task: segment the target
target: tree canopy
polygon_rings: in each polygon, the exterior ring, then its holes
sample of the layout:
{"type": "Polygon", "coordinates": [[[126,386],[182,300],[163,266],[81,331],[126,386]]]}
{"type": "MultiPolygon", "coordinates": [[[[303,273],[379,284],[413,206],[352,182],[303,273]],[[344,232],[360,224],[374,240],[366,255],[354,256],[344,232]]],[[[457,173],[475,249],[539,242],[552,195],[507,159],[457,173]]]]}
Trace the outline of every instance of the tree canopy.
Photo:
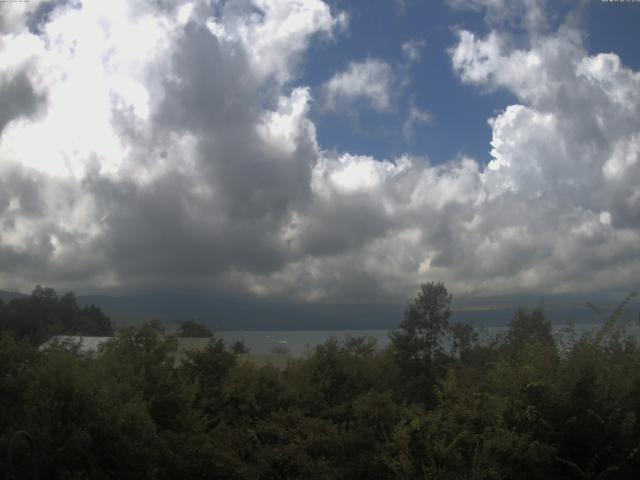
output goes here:
{"type": "Polygon", "coordinates": [[[36,343],[46,340],[52,336],[64,334],[70,335],[109,336],[114,332],[111,321],[98,307],[91,305],[80,307],[73,292],[68,292],[60,296],[52,289],[37,286],[29,297],[23,298],[17,298],[10,300],[7,304],[0,303],[0,331],[11,332],[17,337],[36,343]]]}
{"type": "MultiPolygon", "coordinates": [[[[561,337],[553,334],[542,310],[516,312],[506,332],[480,341],[472,326],[449,324],[451,296],[441,283],[423,285],[387,348],[379,348],[370,337],[332,338],[282,368],[254,363],[245,353],[241,358],[220,337],[212,336],[205,350],[191,352],[176,363],[177,339],[157,321],[119,329],[97,357],[86,358],[61,347],[40,351],[30,329],[23,335],[3,322],[0,338],[0,446],[5,450],[15,431],[27,431],[37,446],[40,477],[51,479],[303,479],[458,479],[637,478],[640,471],[640,347],[636,338],[616,319],[607,320],[595,331],[579,335],[569,325],[561,337]]],[[[28,304],[41,318],[59,320],[61,298],[43,289],[28,304]]],[[[0,451],[0,473],[7,467],[5,451],[0,451]]]]}
{"type": "Polygon", "coordinates": [[[177,335],[180,337],[189,337],[208,338],[213,337],[213,333],[207,326],[192,319],[182,322],[177,331],[177,335]]]}

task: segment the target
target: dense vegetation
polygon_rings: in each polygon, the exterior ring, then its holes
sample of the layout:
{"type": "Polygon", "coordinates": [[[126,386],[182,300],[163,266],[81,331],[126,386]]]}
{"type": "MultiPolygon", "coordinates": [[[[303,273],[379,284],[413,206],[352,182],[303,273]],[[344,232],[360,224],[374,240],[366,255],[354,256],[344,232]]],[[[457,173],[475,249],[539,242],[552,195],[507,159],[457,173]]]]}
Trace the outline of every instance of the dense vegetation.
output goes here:
{"type": "Polygon", "coordinates": [[[75,296],[71,291],[59,297],[53,289],[39,286],[27,297],[14,299],[5,304],[0,298],[0,332],[10,332],[17,338],[26,340],[34,344],[39,344],[54,335],[64,334],[71,335],[106,336],[112,335],[113,331],[110,319],[98,308],[94,306],[79,307],[75,296]]]}
{"type": "Polygon", "coordinates": [[[208,338],[213,337],[213,332],[207,327],[192,319],[183,322],[178,329],[176,333],[179,337],[204,338],[208,338]]]}
{"type": "Polygon", "coordinates": [[[191,352],[181,364],[174,363],[177,340],[156,322],[118,330],[99,356],[85,359],[64,346],[39,353],[33,328],[15,328],[18,317],[31,326],[49,320],[79,331],[78,320],[67,321],[61,299],[39,302],[38,317],[12,316],[12,304],[2,307],[0,349],[0,428],[5,439],[18,430],[27,430],[35,440],[41,478],[92,479],[186,478],[255,479],[364,479],[637,478],[640,471],[640,347],[613,315],[599,330],[579,337],[569,328],[556,338],[541,310],[517,312],[505,333],[482,343],[470,326],[450,323],[450,296],[442,284],[424,284],[386,350],[377,350],[371,338],[331,339],[303,359],[292,359],[284,370],[245,362],[214,335],[205,351],[191,352]]]}

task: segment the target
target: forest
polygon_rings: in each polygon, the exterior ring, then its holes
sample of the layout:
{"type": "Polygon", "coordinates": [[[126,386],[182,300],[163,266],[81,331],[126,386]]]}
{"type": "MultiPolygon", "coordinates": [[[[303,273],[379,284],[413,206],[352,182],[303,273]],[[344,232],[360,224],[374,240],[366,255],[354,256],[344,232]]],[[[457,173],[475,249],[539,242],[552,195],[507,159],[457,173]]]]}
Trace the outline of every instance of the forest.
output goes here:
{"type": "MultiPolygon", "coordinates": [[[[96,307],[79,307],[72,293],[59,296],[52,290],[38,287],[30,297],[0,304],[0,470],[10,478],[74,479],[503,479],[632,479],[640,475],[640,348],[636,338],[628,332],[624,320],[624,303],[595,330],[578,335],[571,324],[555,335],[542,309],[516,311],[508,328],[501,334],[483,340],[472,326],[453,322],[450,294],[442,283],[423,284],[392,335],[389,347],[379,349],[371,338],[330,339],[301,358],[291,358],[283,369],[240,360],[238,350],[213,334],[207,347],[176,362],[176,335],[158,322],[113,329],[110,320],[96,307]],[[53,334],[113,335],[96,356],[83,356],[69,343],[42,351],[37,347],[53,334]]],[[[181,331],[209,335],[193,322],[187,322],[181,331]]]]}

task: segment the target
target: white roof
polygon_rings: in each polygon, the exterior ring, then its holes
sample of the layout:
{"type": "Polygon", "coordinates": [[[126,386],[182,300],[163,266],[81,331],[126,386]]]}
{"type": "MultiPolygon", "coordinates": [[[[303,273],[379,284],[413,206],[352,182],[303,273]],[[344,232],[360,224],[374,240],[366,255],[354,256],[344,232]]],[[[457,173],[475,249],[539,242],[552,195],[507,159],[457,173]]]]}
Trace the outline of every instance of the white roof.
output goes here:
{"type": "MultiPolygon", "coordinates": [[[[97,353],[101,345],[114,337],[77,336],[69,335],[57,335],[52,337],[38,348],[41,351],[60,345],[78,346],[78,353],[82,355],[93,355],[97,353]]],[[[188,337],[186,338],[177,337],[177,343],[176,360],[180,361],[184,359],[187,351],[192,350],[200,351],[205,349],[213,338],[188,337]]]]}
{"type": "Polygon", "coordinates": [[[51,338],[40,346],[38,350],[42,351],[57,345],[63,344],[61,345],[69,344],[78,345],[78,352],[82,354],[92,354],[97,352],[100,346],[114,337],[81,336],[65,335],[56,335],[51,338]]]}

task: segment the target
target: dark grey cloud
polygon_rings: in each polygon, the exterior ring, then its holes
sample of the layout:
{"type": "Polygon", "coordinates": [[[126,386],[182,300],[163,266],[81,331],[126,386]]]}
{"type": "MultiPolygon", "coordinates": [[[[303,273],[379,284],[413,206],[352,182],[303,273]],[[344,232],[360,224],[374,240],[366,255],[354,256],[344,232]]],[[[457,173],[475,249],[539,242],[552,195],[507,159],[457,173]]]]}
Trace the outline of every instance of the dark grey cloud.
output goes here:
{"type": "Polygon", "coordinates": [[[55,11],[59,8],[69,7],[72,8],[80,8],[80,5],[72,0],[51,0],[49,1],[43,1],[38,3],[34,10],[28,12],[25,21],[27,27],[30,32],[36,35],[41,35],[43,26],[47,24],[50,20],[55,11]]]}
{"type": "Polygon", "coordinates": [[[14,207],[16,212],[21,216],[25,216],[29,218],[45,216],[45,209],[44,200],[41,195],[40,186],[43,180],[41,176],[34,172],[19,168],[10,168],[0,178],[0,213],[5,213],[10,207],[14,207]]]}
{"type": "Polygon", "coordinates": [[[350,195],[336,195],[329,199],[318,199],[309,210],[305,212],[305,223],[301,226],[296,249],[303,254],[323,257],[327,255],[345,253],[360,249],[368,242],[384,235],[394,222],[386,213],[383,206],[376,197],[369,194],[352,194],[350,195]]]}
{"type": "Polygon", "coordinates": [[[0,137],[5,127],[12,121],[18,118],[31,116],[37,113],[38,109],[45,103],[45,97],[36,93],[33,87],[26,71],[23,70],[13,75],[5,76],[5,78],[0,77],[0,137]]]}
{"type": "Polygon", "coordinates": [[[237,222],[220,215],[216,210],[216,203],[209,198],[199,196],[192,190],[193,184],[173,171],[144,187],[128,182],[113,182],[103,178],[97,178],[88,183],[89,190],[100,206],[99,213],[103,220],[104,233],[97,238],[92,248],[103,252],[110,266],[124,277],[158,274],[194,275],[200,277],[218,274],[230,269],[246,269],[259,272],[275,270],[283,263],[283,249],[275,237],[262,224],[237,222]]]}
{"type": "Polygon", "coordinates": [[[198,166],[209,188],[213,189],[217,211],[223,210],[227,216],[239,222],[270,221],[273,228],[278,228],[285,217],[308,199],[311,168],[318,155],[310,138],[300,138],[294,153],[283,154],[260,137],[258,130],[260,118],[257,78],[253,77],[244,52],[238,48],[224,54],[216,37],[204,26],[191,23],[186,26],[173,58],[172,68],[174,79],[166,84],[165,96],[157,111],[157,128],[190,132],[198,139],[198,166]]]}
{"type": "Polygon", "coordinates": [[[311,197],[310,181],[312,165],[317,161],[316,140],[303,131],[296,141],[294,151],[285,151],[260,134],[263,118],[258,92],[260,86],[242,49],[222,49],[216,36],[202,24],[191,22],[178,34],[161,95],[154,107],[149,127],[141,129],[131,109],[114,109],[113,120],[122,136],[137,145],[128,162],[151,169],[159,163],[166,165],[163,173],[142,184],[132,180],[112,179],[96,170],[84,180],[84,189],[94,200],[101,230],[88,248],[101,252],[110,269],[128,282],[155,282],[159,277],[179,282],[188,277],[209,280],[213,277],[234,271],[269,274],[282,268],[290,254],[280,232],[294,213],[306,209],[311,197]],[[174,136],[188,136],[195,146],[188,159],[182,158],[183,152],[171,148],[174,136]],[[185,160],[190,166],[184,171],[185,160]]]}
{"type": "MultiPolygon", "coordinates": [[[[44,279],[51,278],[45,266],[54,252],[54,246],[52,242],[52,235],[64,235],[51,217],[51,210],[55,210],[55,205],[50,204],[50,195],[52,190],[57,190],[57,199],[64,204],[65,200],[61,194],[65,187],[63,182],[49,182],[45,176],[37,172],[17,166],[3,166],[0,182],[0,270],[6,275],[32,278],[40,275],[44,279]]],[[[58,278],[57,272],[53,275],[58,278]]]]}
{"type": "Polygon", "coordinates": [[[250,75],[248,61],[242,49],[223,52],[216,36],[203,24],[189,22],[179,36],[170,67],[170,76],[164,83],[164,98],[157,111],[157,123],[170,129],[195,131],[200,134],[223,136],[235,129],[241,129],[254,122],[258,114],[257,80],[250,75]]]}

